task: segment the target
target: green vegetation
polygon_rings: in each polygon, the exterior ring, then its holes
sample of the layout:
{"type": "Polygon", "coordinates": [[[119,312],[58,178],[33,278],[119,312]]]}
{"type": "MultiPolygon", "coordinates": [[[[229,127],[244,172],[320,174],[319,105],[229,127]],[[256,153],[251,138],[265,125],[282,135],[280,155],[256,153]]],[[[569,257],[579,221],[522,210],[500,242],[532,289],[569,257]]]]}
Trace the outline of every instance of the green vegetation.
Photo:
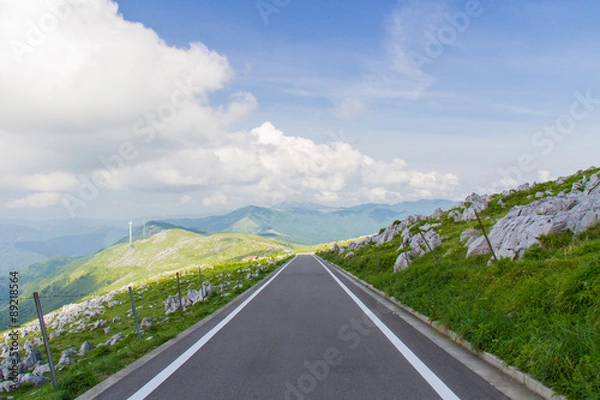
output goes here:
{"type": "MultiPolygon", "coordinates": [[[[319,254],[394,297],[404,304],[443,324],[482,351],[494,353],[506,362],[533,376],[548,386],[571,399],[600,399],[600,225],[577,237],[570,233],[541,237],[542,246],[530,248],[521,260],[503,259],[488,267],[489,255],[465,259],[467,249],[460,241],[460,233],[469,228],[478,228],[477,221],[455,223],[446,213],[438,222],[442,225],[435,229],[444,239],[443,244],[435,250],[441,263],[437,263],[431,253],[413,261],[408,269],[393,273],[393,264],[402,250],[400,236],[381,246],[369,245],[354,251],[354,256],[347,257],[327,251],[319,254]]],[[[513,192],[509,196],[494,195],[487,210],[481,212],[482,221],[488,230],[514,206],[530,203],[535,200],[535,193],[550,190],[554,194],[570,190],[573,183],[583,177],[581,173],[566,179],[562,185],[552,182],[537,185],[527,191],[513,192]]],[[[584,172],[588,176],[600,170],[584,172]]]]}
{"type": "MultiPolygon", "coordinates": [[[[57,259],[52,262],[23,270],[20,274],[22,298],[31,299],[35,291],[45,298],[44,311],[49,312],[93,293],[106,293],[134,282],[138,282],[156,275],[190,267],[241,260],[248,256],[262,257],[293,250],[293,246],[282,241],[244,234],[225,234],[203,235],[177,229],[161,232],[147,239],[134,242],[132,246],[127,243],[113,246],[93,256],[83,258],[61,265],[61,259],[57,259]],[[39,267],[51,273],[39,275],[39,267]],[[32,276],[38,277],[33,281],[32,276]]],[[[19,309],[22,323],[35,317],[35,310],[32,301],[26,301],[19,309]]],[[[0,330],[9,326],[7,304],[0,311],[0,330]]]]}
{"type": "MultiPolygon", "coordinates": [[[[134,286],[134,295],[139,319],[148,318],[156,319],[156,323],[142,330],[142,342],[138,341],[128,293],[125,289],[113,297],[122,303],[110,307],[105,303],[106,310],[103,314],[93,318],[86,317],[87,328],[80,330],[76,321],[64,327],[68,332],[50,341],[55,364],[59,359],[62,351],[72,347],[77,349],[85,341],[90,341],[95,346],[116,334],[121,333],[126,337],[113,346],[96,347],[81,357],[75,356],[76,364],[67,366],[57,372],[60,388],[56,392],[50,383],[40,387],[24,386],[11,394],[15,399],[28,398],[61,400],[74,398],[125,367],[225,305],[288,260],[289,256],[285,258],[270,257],[259,261],[225,263],[203,268],[202,271],[204,283],[209,283],[215,286],[221,283],[223,278],[233,283],[222,296],[218,290],[209,298],[186,309],[183,318],[178,311],[166,317],[163,302],[170,295],[177,297],[177,282],[174,274],[165,275],[157,279],[148,280],[134,286]],[[107,325],[93,329],[90,325],[100,319],[107,320],[107,325]],[[245,275],[251,271],[260,275],[246,281],[245,275]],[[241,288],[234,288],[238,280],[242,284],[241,288]],[[107,327],[112,328],[108,334],[103,331],[107,327]],[[117,316],[122,320],[112,322],[117,316]]],[[[198,268],[192,268],[182,272],[181,279],[182,295],[186,294],[188,289],[200,289],[198,268]]],[[[26,339],[34,339],[35,334],[31,334],[20,340],[21,345],[26,339]]]]}

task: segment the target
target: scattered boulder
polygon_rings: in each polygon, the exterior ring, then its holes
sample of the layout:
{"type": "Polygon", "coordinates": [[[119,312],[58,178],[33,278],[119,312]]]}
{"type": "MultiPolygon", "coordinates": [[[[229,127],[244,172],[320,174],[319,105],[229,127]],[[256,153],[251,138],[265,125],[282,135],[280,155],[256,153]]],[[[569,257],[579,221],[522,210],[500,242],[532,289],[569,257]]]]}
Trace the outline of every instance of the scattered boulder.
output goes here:
{"type": "Polygon", "coordinates": [[[57,365],[59,366],[62,365],[68,365],[73,364],[75,363],[74,359],[69,356],[76,354],[77,354],[77,350],[74,348],[69,348],[61,353],[61,356],[59,361],[57,365]]]}
{"type": "MultiPolygon", "coordinates": [[[[9,380],[7,380],[5,381],[0,383],[0,391],[3,391],[8,393],[12,390],[15,385],[15,383],[9,380]]],[[[18,383],[16,386],[18,387],[18,383]]]]}
{"type": "Polygon", "coordinates": [[[100,343],[96,346],[98,347],[109,346],[113,346],[120,341],[124,339],[125,336],[121,333],[120,333],[113,336],[108,340],[105,342],[100,343]]]}
{"type": "Polygon", "coordinates": [[[65,332],[61,329],[54,331],[49,334],[49,339],[53,339],[58,337],[65,332]]]}
{"type": "Polygon", "coordinates": [[[93,349],[93,345],[91,342],[87,341],[85,341],[81,346],[78,353],[76,353],[80,356],[82,356],[93,349]]]}
{"type": "Polygon", "coordinates": [[[32,368],[40,362],[44,362],[44,358],[40,350],[28,343],[25,346],[26,353],[27,355],[23,361],[24,369],[28,370],[32,368]]]}
{"type": "Polygon", "coordinates": [[[430,247],[433,251],[442,244],[442,238],[432,229],[420,234],[412,235],[407,229],[403,235],[403,243],[400,249],[406,250],[400,254],[396,260],[394,267],[395,272],[410,266],[410,261],[420,257],[430,252],[430,247]]]}
{"type": "Polygon", "coordinates": [[[479,213],[488,208],[489,198],[487,195],[481,196],[475,193],[473,193],[467,197],[464,202],[460,203],[460,207],[466,207],[460,218],[460,221],[467,221],[476,219],[476,213],[479,213]]]}
{"type": "Polygon", "coordinates": [[[19,384],[29,383],[35,386],[40,386],[49,382],[50,382],[50,379],[45,377],[42,375],[35,374],[31,373],[26,373],[28,374],[21,375],[19,379],[19,384]]]}
{"type": "Polygon", "coordinates": [[[434,219],[438,219],[442,217],[444,212],[441,208],[438,208],[432,213],[431,218],[434,219]]]}
{"type": "Polygon", "coordinates": [[[482,234],[479,230],[472,228],[468,228],[468,229],[462,232],[461,235],[461,239],[460,237],[461,242],[466,242],[465,246],[469,247],[475,240],[482,236],[482,234]]]}
{"type": "Polygon", "coordinates": [[[32,372],[32,374],[38,375],[42,375],[45,373],[50,373],[50,369],[49,364],[38,364],[34,369],[32,372]]]}
{"type": "Polygon", "coordinates": [[[165,312],[167,315],[175,312],[179,310],[179,300],[176,299],[171,295],[163,302],[165,307],[165,312]]]}
{"type": "Polygon", "coordinates": [[[410,260],[407,252],[402,252],[397,258],[394,265],[394,272],[397,272],[410,266],[410,260]]]}
{"type": "Polygon", "coordinates": [[[103,327],[109,321],[103,320],[105,319],[101,319],[97,321],[92,325],[92,329],[97,329],[95,328],[103,327]]]}
{"type": "Polygon", "coordinates": [[[155,322],[155,320],[151,318],[144,318],[140,324],[140,325],[142,328],[146,328],[154,324],[155,322]]]}

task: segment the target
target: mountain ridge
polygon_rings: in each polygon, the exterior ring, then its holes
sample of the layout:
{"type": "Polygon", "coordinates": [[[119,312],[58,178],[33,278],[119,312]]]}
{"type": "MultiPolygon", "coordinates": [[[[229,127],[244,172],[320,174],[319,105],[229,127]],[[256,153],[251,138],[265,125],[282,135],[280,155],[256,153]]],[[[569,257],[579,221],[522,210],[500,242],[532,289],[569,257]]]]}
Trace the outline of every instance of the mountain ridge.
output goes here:
{"type": "Polygon", "coordinates": [[[189,229],[197,229],[210,232],[237,232],[271,236],[276,232],[279,238],[291,242],[308,245],[313,245],[340,240],[345,240],[362,236],[376,232],[381,226],[415,213],[429,214],[438,208],[446,209],[456,204],[452,201],[439,199],[391,204],[382,204],[372,203],[340,208],[325,206],[315,203],[281,203],[270,208],[251,205],[240,208],[223,215],[199,218],[169,219],[161,221],[189,229]]]}

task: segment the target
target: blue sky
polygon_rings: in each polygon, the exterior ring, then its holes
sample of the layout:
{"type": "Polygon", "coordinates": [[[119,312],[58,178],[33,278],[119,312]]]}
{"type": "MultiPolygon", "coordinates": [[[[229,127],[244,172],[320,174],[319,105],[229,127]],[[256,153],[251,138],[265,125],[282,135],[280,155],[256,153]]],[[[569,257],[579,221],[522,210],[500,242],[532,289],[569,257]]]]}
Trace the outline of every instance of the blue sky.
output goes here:
{"type": "Polygon", "coordinates": [[[0,0],[6,20],[0,34],[0,81],[8,91],[0,133],[6,145],[0,167],[2,218],[32,215],[39,217],[109,217],[117,207],[124,216],[212,213],[248,204],[271,205],[281,201],[306,200],[338,205],[436,198],[460,199],[470,192],[497,192],[524,182],[550,179],[598,164],[600,105],[600,35],[598,6],[590,1],[338,1],[160,1],[62,0],[71,4],[58,15],[42,0],[33,0],[27,5],[0,0]],[[168,100],[186,75],[201,83],[194,91],[194,99],[151,140],[142,142],[131,126],[168,100]],[[99,160],[111,158],[125,142],[134,144],[136,155],[108,170],[99,160]],[[91,195],[85,196],[86,181],[105,171],[106,183],[94,182],[91,195]],[[45,32],[42,42],[30,44],[32,25],[45,32]],[[46,33],[41,21],[56,16],[57,27],[46,33]],[[265,18],[257,4],[277,10],[265,18]],[[37,124],[31,122],[30,114],[42,115],[37,124]],[[27,156],[37,161],[25,163],[27,156]]]}

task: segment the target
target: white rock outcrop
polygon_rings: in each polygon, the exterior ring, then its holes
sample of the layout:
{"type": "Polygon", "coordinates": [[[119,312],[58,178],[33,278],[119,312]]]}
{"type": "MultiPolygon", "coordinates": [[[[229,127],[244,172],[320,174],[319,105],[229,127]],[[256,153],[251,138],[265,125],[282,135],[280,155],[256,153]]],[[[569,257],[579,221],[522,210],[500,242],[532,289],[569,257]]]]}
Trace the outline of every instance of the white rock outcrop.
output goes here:
{"type": "MultiPolygon", "coordinates": [[[[570,231],[575,234],[581,233],[598,224],[600,220],[600,178],[594,174],[589,180],[582,181],[577,185],[573,185],[574,190],[568,194],[562,193],[556,196],[543,198],[524,206],[517,206],[510,210],[507,216],[499,220],[489,233],[489,239],[498,257],[518,258],[523,255],[525,251],[534,245],[540,245],[539,236],[570,231]]],[[[489,253],[490,249],[484,238],[480,237],[470,244],[467,253],[467,257],[489,253]]]]}
{"type": "Polygon", "coordinates": [[[442,244],[442,240],[438,233],[431,229],[426,232],[418,233],[415,236],[406,231],[403,237],[403,243],[399,250],[405,250],[400,254],[396,260],[394,267],[395,272],[409,267],[411,261],[424,255],[430,252],[430,248],[434,250],[442,244]]]}

